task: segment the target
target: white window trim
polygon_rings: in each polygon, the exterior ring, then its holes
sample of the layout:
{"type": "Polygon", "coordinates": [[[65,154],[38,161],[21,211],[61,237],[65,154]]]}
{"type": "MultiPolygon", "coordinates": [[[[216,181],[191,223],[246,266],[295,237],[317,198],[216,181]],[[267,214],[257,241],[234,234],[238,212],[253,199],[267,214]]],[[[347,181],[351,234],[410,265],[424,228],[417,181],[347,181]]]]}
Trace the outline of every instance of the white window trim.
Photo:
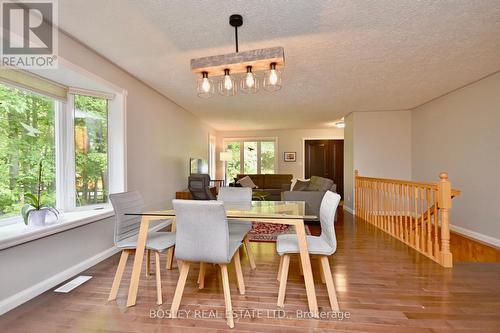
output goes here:
{"type": "Polygon", "coordinates": [[[72,212],[66,213],[58,223],[48,225],[41,227],[25,227],[24,223],[19,223],[4,225],[0,228],[0,250],[1,250],[45,237],[71,229],[95,222],[115,215],[112,208],[107,208],[99,211],[72,212]]]}
{"type": "Polygon", "coordinates": [[[216,156],[217,148],[217,143],[216,138],[213,134],[209,134],[208,137],[208,154],[209,174],[211,178],[212,179],[216,179],[216,172],[217,168],[216,165],[217,160],[216,156]]]}

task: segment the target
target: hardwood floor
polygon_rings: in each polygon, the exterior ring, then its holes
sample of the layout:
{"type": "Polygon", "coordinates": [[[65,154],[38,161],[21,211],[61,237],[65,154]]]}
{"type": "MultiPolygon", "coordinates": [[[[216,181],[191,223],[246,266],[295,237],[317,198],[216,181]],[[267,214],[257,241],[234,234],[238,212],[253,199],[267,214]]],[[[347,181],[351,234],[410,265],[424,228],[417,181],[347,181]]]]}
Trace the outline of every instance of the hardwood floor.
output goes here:
{"type": "MultiPolygon", "coordinates": [[[[267,310],[277,310],[278,283],[276,279],[279,262],[274,243],[252,243],[257,265],[257,271],[251,271],[245,254],[242,258],[243,270],[246,286],[246,295],[238,295],[234,266],[230,265],[231,296],[234,310],[247,316],[235,320],[235,329],[229,329],[222,318],[192,318],[184,319],[150,318],[151,311],[161,315],[170,308],[179,272],[175,267],[171,272],[164,269],[165,255],[162,256],[163,306],[156,306],[156,282],[154,274],[149,277],[141,276],[137,305],[131,308],[125,307],[131,264],[126,268],[122,285],[116,301],[107,301],[113,278],[119,259],[118,254],[83,273],[94,276],[91,280],[68,294],[57,294],[49,291],[0,317],[0,331],[6,332],[211,332],[232,331],[287,332],[500,332],[500,265],[493,263],[456,263],[453,269],[446,269],[412,250],[383,232],[360,220],[355,223],[351,214],[340,214],[336,227],[339,250],[329,259],[341,310],[351,315],[345,320],[321,319],[296,319],[296,310],[307,311],[305,289],[298,267],[298,257],[292,257],[284,309],[290,318],[265,318],[267,310]]],[[[205,311],[205,315],[213,315],[214,310],[224,313],[224,302],[220,273],[209,264],[206,272],[205,289],[199,290],[196,283],[199,266],[195,265],[189,274],[180,310],[205,311]]],[[[320,283],[318,261],[312,261],[320,311],[330,311],[326,286],[320,283]]]]}

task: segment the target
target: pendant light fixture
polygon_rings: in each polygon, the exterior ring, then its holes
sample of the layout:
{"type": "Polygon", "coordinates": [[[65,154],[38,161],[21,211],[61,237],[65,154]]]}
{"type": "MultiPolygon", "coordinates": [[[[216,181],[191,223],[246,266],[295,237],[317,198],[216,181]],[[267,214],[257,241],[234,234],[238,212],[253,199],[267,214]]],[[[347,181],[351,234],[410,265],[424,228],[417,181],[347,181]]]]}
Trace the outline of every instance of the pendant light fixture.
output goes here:
{"type": "Polygon", "coordinates": [[[227,54],[191,59],[191,70],[199,76],[198,83],[198,97],[207,98],[213,96],[214,92],[214,83],[209,77],[213,79],[217,82],[217,89],[220,95],[227,96],[232,96],[236,94],[238,90],[249,94],[258,92],[261,85],[266,91],[274,92],[282,88],[282,73],[281,71],[284,66],[284,51],[282,47],[276,47],[239,52],[238,37],[238,27],[243,26],[243,20],[242,16],[238,14],[230,15],[229,23],[235,30],[235,53],[227,54]],[[266,71],[262,79],[262,74],[257,74],[266,71]]]}
{"type": "Polygon", "coordinates": [[[202,77],[198,79],[197,86],[197,88],[198,96],[202,98],[209,98],[213,96],[215,90],[213,81],[208,78],[208,73],[206,72],[202,72],[202,77]]]}

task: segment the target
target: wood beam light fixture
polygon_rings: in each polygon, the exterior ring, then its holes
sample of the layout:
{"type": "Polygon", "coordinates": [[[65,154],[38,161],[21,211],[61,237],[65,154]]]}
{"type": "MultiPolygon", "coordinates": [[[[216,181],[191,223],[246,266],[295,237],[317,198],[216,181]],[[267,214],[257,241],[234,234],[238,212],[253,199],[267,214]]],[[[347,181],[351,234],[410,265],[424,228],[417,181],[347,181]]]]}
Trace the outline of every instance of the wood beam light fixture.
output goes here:
{"type": "Polygon", "coordinates": [[[238,27],[243,26],[243,19],[241,15],[235,14],[230,16],[229,21],[230,25],[235,28],[235,46],[236,52],[227,54],[191,59],[191,69],[198,77],[197,92],[199,97],[204,98],[208,98],[214,95],[216,88],[219,93],[224,96],[233,96],[239,91],[249,94],[258,92],[260,87],[269,92],[274,92],[282,88],[282,79],[281,72],[285,64],[283,47],[275,47],[239,52],[238,37],[238,27]]]}

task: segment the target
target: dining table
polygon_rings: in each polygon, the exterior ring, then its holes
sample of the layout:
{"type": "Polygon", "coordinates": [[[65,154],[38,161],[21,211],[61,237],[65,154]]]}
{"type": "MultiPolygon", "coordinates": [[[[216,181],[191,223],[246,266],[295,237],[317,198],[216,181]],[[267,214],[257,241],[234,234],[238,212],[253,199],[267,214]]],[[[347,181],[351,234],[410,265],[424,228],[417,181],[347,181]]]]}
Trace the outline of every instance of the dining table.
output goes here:
{"type": "MultiPolygon", "coordinates": [[[[297,236],[304,281],[309,310],[312,316],[317,316],[318,312],[318,308],[310,257],[308,252],[305,228],[304,219],[317,219],[317,216],[306,214],[305,206],[305,202],[301,201],[254,201],[245,203],[224,203],[227,217],[233,221],[250,221],[260,223],[267,223],[288,225],[293,226],[297,236]]],[[[175,210],[171,209],[165,210],[143,211],[134,211],[128,212],[124,215],[130,215],[141,216],[141,221],[135,253],[132,273],[130,281],[127,303],[127,306],[134,306],[136,302],[145,248],[150,222],[157,220],[169,218],[172,219],[172,231],[175,231],[175,210]]],[[[171,269],[174,249],[170,249],[167,255],[167,268],[171,269]]]]}

